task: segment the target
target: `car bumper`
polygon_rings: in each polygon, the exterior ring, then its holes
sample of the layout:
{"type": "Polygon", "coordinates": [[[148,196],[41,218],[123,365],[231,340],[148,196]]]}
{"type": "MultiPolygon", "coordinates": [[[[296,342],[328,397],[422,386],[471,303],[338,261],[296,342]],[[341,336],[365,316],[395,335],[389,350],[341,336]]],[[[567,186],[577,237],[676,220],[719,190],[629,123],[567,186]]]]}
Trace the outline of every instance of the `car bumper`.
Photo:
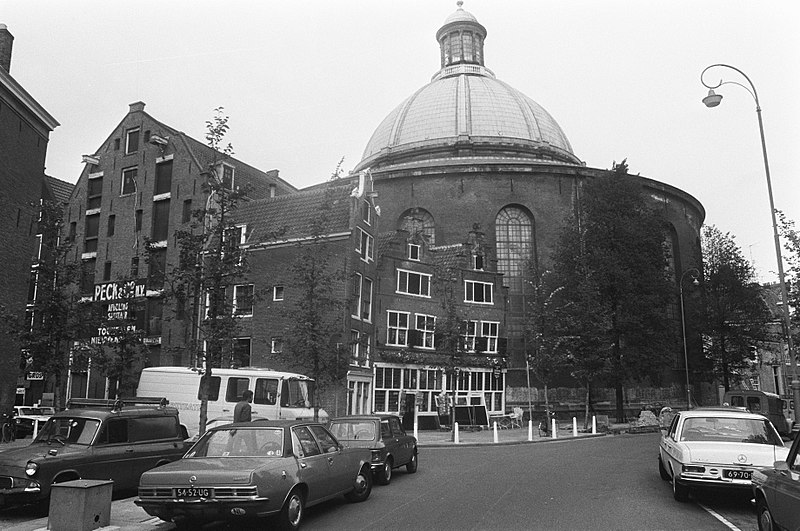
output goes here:
{"type": "Polygon", "coordinates": [[[41,488],[37,486],[29,486],[25,487],[20,487],[4,488],[0,489],[0,507],[8,507],[32,503],[44,498],[46,495],[42,493],[41,488]]]}
{"type": "Polygon", "coordinates": [[[256,498],[215,500],[210,499],[191,501],[138,498],[134,500],[135,504],[143,509],[149,514],[166,521],[171,521],[176,518],[207,520],[234,520],[264,517],[279,512],[281,508],[280,504],[273,503],[267,498],[256,498]]]}
{"type": "Polygon", "coordinates": [[[691,487],[699,487],[717,489],[715,488],[739,490],[748,490],[752,489],[752,480],[722,478],[721,476],[700,476],[696,474],[681,473],[678,477],[679,482],[684,485],[691,487]]]}

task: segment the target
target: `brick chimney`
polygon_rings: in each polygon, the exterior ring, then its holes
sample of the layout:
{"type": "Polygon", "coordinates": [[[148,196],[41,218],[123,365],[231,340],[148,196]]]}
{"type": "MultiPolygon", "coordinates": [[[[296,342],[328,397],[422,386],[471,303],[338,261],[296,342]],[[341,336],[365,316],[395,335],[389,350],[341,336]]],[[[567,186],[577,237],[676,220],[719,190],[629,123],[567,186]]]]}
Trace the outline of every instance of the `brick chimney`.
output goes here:
{"type": "Polygon", "coordinates": [[[6,72],[10,72],[11,56],[14,36],[8,31],[6,24],[0,24],[0,65],[6,72]]]}

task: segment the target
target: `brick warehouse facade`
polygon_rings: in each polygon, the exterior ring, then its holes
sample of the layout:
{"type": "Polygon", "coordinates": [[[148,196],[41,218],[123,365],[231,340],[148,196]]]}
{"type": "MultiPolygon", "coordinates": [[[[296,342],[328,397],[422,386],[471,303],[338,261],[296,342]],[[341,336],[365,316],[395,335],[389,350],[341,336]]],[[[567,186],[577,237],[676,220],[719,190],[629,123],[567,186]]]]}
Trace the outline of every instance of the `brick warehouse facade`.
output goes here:
{"type": "MultiPolygon", "coordinates": [[[[10,75],[13,36],[4,24],[0,24],[0,245],[4,273],[0,277],[0,304],[17,315],[24,316],[27,297],[27,285],[34,251],[39,202],[43,195],[45,158],[50,132],[60,124],[10,75]]],[[[20,346],[12,341],[1,341],[0,347],[0,411],[6,413],[14,403],[20,369],[20,346]]]]}
{"type": "MultiPolygon", "coordinates": [[[[173,232],[191,222],[192,212],[205,206],[208,198],[203,186],[208,165],[217,159],[211,148],[156,120],[144,111],[145,103],[137,102],[130,105],[129,112],[93,154],[84,156],[85,167],[74,188],[65,218],[67,238],[74,243],[73,260],[82,264],[81,293],[87,301],[110,305],[130,305],[135,309],[137,329],[146,331],[146,342],[149,350],[146,363],[152,365],[189,365],[188,355],[180,350],[189,337],[187,320],[173,319],[176,309],[163,306],[158,286],[152,283],[168,264],[177,264],[178,252],[173,232]],[[153,241],[159,249],[153,260],[147,261],[145,245],[148,240],[153,241]],[[137,286],[132,296],[123,297],[121,287],[130,282],[137,286]]],[[[251,198],[255,199],[291,193],[296,189],[278,177],[277,170],[262,172],[233,157],[224,161],[221,173],[235,186],[249,186],[251,198]]],[[[97,373],[93,378],[88,367],[70,373],[68,396],[104,397],[108,392],[106,381],[97,373]]]]}

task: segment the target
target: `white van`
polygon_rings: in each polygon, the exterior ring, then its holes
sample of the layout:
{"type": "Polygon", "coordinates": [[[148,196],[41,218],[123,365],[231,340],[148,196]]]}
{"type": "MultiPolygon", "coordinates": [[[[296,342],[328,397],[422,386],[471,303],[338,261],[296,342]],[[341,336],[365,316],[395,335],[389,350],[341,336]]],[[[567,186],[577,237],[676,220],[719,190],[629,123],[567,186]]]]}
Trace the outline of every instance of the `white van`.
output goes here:
{"type": "MultiPolygon", "coordinates": [[[[252,418],[283,419],[313,418],[313,379],[300,374],[276,371],[264,368],[245,367],[234,369],[213,368],[207,408],[207,423],[225,421],[231,422],[235,405],[240,401],[245,390],[253,390],[252,418]]],[[[186,427],[190,436],[196,435],[199,430],[200,407],[199,388],[201,375],[198,370],[185,367],[161,366],[145,368],[141,375],[137,392],[138,397],[167,397],[169,405],[178,409],[181,421],[186,427]]],[[[319,420],[326,423],[328,414],[320,408],[319,420]]]]}

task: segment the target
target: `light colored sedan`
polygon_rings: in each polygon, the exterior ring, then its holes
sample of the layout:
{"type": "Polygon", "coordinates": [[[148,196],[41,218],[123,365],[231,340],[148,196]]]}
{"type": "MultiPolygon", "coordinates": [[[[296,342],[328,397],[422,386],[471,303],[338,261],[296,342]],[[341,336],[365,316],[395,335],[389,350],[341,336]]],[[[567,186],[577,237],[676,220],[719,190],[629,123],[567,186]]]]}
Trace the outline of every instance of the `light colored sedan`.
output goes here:
{"type": "Polygon", "coordinates": [[[692,488],[705,487],[750,490],[752,485],[752,473],[771,468],[775,461],[785,459],[788,451],[773,425],[766,417],[736,408],[724,407],[720,408],[701,408],[677,413],[660,442],[658,465],[661,478],[672,483],[674,498],[679,501],[687,501],[692,488]]]}
{"type": "Polygon", "coordinates": [[[757,508],[759,531],[771,531],[781,529],[800,530],[800,436],[796,436],[793,444],[786,459],[774,462],[774,468],[753,473],[753,489],[757,508]]]}
{"type": "Polygon", "coordinates": [[[205,433],[179,461],[146,472],[141,478],[136,503],[149,514],[166,521],[173,521],[180,529],[198,529],[201,522],[220,521],[245,522],[275,515],[279,529],[298,529],[307,507],[344,494],[347,501],[358,502],[368,499],[372,486],[369,449],[343,447],[322,424],[306,421],[262,421],[217,426],[205,433]]]}

